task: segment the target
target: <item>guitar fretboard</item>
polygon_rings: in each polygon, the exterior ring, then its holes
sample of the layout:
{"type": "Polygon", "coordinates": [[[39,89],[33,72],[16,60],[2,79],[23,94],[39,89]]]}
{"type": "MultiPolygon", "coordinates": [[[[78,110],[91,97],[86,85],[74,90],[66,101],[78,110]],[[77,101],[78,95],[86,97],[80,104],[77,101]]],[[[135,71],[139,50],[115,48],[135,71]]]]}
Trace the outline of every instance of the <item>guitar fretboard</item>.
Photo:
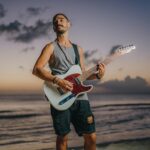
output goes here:
{"type": "MultiPolygon", "coordinates": [[[[83,82],[83,81],[87,80],[87,78],[91,76],[93,74],[97,72],[97,65],[96,65],[92,67],[86,71],[81,74],[78,78],[79,80],[83,82]]],[[[104,63],[102,64],[107,65],[116,58],[120,56],[121,55],[123,55],[123,53],[119,53],[121,52],[114,54],[108,56],[102,61],[97,64],[104,63]]]]}

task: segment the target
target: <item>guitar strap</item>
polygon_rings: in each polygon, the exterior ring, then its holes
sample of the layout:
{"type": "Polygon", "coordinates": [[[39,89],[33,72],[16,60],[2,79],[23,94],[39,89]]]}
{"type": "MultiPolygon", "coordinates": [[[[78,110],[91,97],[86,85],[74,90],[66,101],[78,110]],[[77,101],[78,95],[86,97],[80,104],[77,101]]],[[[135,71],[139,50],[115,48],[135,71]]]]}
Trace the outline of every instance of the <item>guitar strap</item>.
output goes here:
{"type": "MultiPolygon", "coordinates": [[[[80,58],[78,48],[76,44],[72,43],[73,49],[74,49],[75,57],[75,63],[76,65],[80,65],[81,66],[80,62],[80,58]]],[[[58,42],[57,43],[57,44],[63,53],[66,58],[71,65],[71,63],[69,59],[66,55],[66,54],[58,42]]]]}
{"type": "Polygon", "coordinates": [[[76,58],[75,56],[75,64],[77,64],[81,66],[80,63],[80,58],[78,49],[77,45],[72,43],[75,54],[76,58]]]}

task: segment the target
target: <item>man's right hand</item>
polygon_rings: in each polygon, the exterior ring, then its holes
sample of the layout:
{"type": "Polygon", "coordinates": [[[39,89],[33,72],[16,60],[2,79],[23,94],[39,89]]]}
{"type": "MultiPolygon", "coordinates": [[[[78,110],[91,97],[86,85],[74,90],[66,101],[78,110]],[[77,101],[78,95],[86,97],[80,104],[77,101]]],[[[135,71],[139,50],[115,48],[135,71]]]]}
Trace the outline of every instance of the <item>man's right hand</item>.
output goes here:
{"type": "Polygon", "coordinates": [[[61,88],[66,92],[69,91],[71,91],[73,90],[73,83],[70,82],[64,79],[59,79],[58,83],[56,84],[61,88]]]}

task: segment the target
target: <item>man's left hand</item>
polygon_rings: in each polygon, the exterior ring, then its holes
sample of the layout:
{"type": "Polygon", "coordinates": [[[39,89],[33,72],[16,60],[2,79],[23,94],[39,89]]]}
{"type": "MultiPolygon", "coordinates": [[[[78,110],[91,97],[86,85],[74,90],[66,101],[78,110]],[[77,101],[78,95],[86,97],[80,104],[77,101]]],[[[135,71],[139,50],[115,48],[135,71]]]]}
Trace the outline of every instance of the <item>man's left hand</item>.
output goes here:
{"type": "Polygon", "coordinates": [[[105,71],[105,65],[103,63],[99,63],[101,64],[98,64],[98,74],[97,74],[100,80],[104,75],[105,71]]]}

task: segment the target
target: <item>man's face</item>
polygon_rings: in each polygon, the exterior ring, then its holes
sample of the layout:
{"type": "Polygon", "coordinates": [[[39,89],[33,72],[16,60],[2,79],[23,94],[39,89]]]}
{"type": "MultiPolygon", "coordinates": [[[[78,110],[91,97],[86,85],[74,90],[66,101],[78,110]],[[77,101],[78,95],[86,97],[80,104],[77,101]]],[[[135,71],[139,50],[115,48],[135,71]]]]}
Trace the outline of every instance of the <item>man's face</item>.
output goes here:
{"type": "Polygon", "coordinates": [[[62,15],[58,15],[54,21],[54,31],[57,33],[62,34],[66,32],[66,30],[67,32],[70,27],[70,22],[62,15]]]}

